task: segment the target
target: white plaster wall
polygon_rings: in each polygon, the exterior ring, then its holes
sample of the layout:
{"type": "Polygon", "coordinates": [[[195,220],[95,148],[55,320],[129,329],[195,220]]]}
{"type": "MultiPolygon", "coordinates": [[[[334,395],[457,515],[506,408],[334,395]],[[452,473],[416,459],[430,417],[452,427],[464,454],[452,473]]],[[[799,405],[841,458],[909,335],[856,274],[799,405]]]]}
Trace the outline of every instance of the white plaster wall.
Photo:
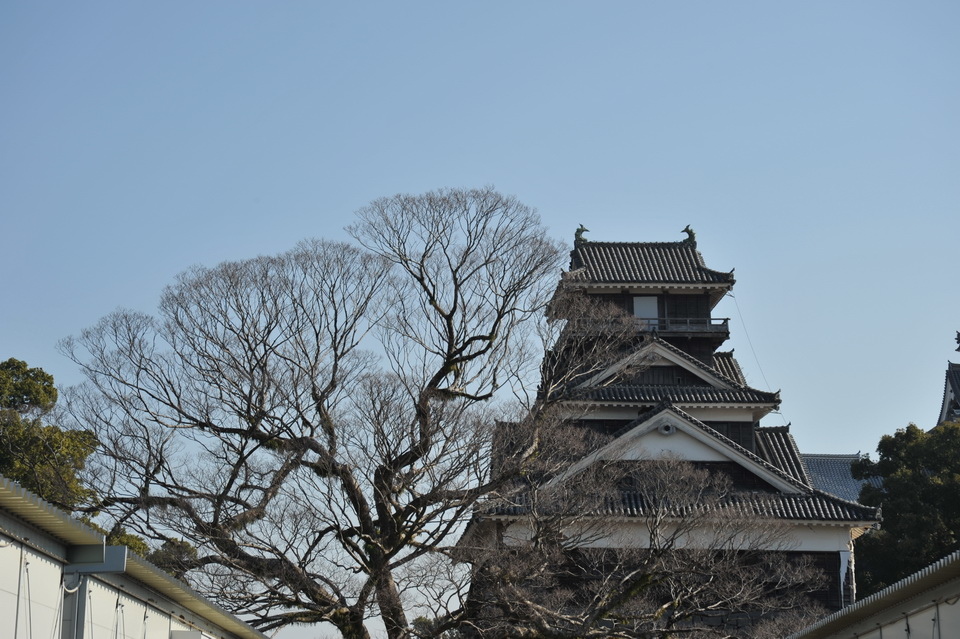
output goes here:
{"type": "Polygon", "coordinates": [[[676,431],[666,436],[657,430],[653,430],[634,442],[632,446],[624,451],[620,459],[634,460],[653,459],[665,456],[670,456],[689,461],[728,461],[729,458],[691,436],[681,431],[676,431]]]}
{"type": "Polygon", "coordinates": [[[817,552],[848,551],[852,549],[851,530],[843,526],[820,525],[814,524],[796,524],[791,532],[792,536],[797,540],[797,550],[817,552]]]}
{"type": "MultiPolygon", "coordinates": [[[[66,548],[53,537],[28,526],[0,509],[0,639],[170,639],[172,629],[187,632],[183,639],[219,639],[230,636],[210,622],[167,599],[127,574],[93,575],[86,578],[86,590],[79,588],[73,594],[65,593],[62,573],[66,548]],[[78,600],[82,593],[86,610],[82,627],[77,627],[76,615],[78,600]]],[[[72,589],[79,584],[80,576],[68,573],[65,579],[67,588],[72,589]]]]}
{"type": "Polygon", "coordinates": [[[127,631],[139,629],[135,614],[128,614],[126,607],[122,608],[117,607],[119,594],[103,583],[90,578],[87,587],[85,618],[83,624],[83,639],[95,639],[121,637],[127,638],[137,636],[127,631]]]}
{"type": "MultiPolygon", "coordinates": [[[[785,536],[779,537],[771,544],[761,544],[757,546],[772,550],[783,551],[832,552],[848,551],[850,546],[850,534],[848,529],[838,526],[820,526],[799,524],[791,527],[785,536]]],[[[567,533],[570,538],[589,539],[585,546],[596,548],[643,548],[649,546],[649,535],[644,524],[639,521],[612,521],[587,529],[571,528],[567,533]]],[[[504,532],[504,542],[509,545],[515,545],[523,543],[531,538],[533,530],[524,522],[514,522],[504,532]]],[[[708,544],[711,538],[709,530],[705,530],[699,535],[693,535],[685,542],[692,547],[702,547],[708,544]]],[[[672,532],[668,528],[664,534],[672,532]]]]}
{"type": "Polygon", "coordinates": [[[217,639],[217,635],[207,633],[197,629],[181,620],[173,617],[170,621],[170,639],[217,639]]]}

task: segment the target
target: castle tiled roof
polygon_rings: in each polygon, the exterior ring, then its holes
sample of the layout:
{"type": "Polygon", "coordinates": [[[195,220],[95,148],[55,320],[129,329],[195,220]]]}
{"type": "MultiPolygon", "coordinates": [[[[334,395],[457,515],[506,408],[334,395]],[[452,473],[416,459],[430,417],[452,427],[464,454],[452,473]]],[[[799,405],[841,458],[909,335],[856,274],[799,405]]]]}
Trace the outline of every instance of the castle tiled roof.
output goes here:
{"type": "Polygon", "coordinates": [[[709,366],[681,349],[656,336],[649,336],[636,352],[640,353],[651,344],[655,344],[719,381],[721,387],[710,386],[707,382],[697,385],[652,385],[618,384],[606,386],[582,387],[578,399],[588,399],[598,401],[640,403],[658,403],[664,400],[686,404],[712,403],[731,404],[780,404],[779,392],[768,392],[755,389],[743,384],[744,377],[731,352],[716,353],[714,360],[716,367],[709,366]],[[728,389],[721,386],[734,386],[728,389]]]}
{"type": "Polygon", "coordinates": [[[954,421],[960,418],[960,364],[948,362],[946,374],[944,394],[939,421],[954,421]]]}
{"type": "MultiPolygon", "coordinates": [[[[789,492],[738,491],[731,494],[713,508],[744,517],[770,517],[783,520],[806,521],[871,523],[878,520],[879,510],[824,491],[806,481],[794,442],[785,428],[765,428],[767,439],[779,446],[782,459],[775,463],[748,450],[668,402],[663,402],[660,406],[639,417],[615,434],[611,443],[664,410],[671,411],[691,425],[713,436],[769,472],[773,473],[794,488],[789,492]],[[788,466],[800,464],[800,468],[795,467],[791,470],[780,467],[786,457],[794,457],[788,466]]],[[[611,497],[605,498],[592,514],[601,517],[641,517],[648,513],[648,507],[639,491],[624,490],[611,497]]],[[[484,515],[510,518],[522,516],[530,510],[529,495],[520,494],[508,502],[497,502],[484,509],[484,515]]],[[[642,459],[631,463],[643,464],[642,459]]]]}
{"type": "Polygon", "coordinates": [[[694,284],[721,284],[732,285],[735,281],[732,273],[725,273],[708,269],[694,244],[690,241],[647,243],[604,242],[583,241],[576,243],[571,255],[570,272],[577,279],[593,283],[671,283],[694,284]]]}
{"type": "Polygon", "coordinates": [[[756,453],[761,458],[804,484],[813,485],[818,488],[823,487],[812,484],[794,439],[789,432],[789,427],[762,427],[755,430],[756,453]]]}
{"type": "MultiPolygon", "coordinates": [[[[747,384],[741,368],[733,355],[733,351],[714,353],[713,362],[714,366],[709,366],[680,348],[657,336],[653,336],[648,339],[659,344],[689,363],[713,376],[717,376],[738,387],[753,391],[747,384]]],[[[774,396],[779,405],[779,391],[767,394],[763,391],[754,391],[774,396]]]]}
{"type": "Polygon", "coordinates": [[[873,478],[869,480],[858,480],[853,477],[851,471],[851,463],[859,458],[859,454],[803,454],[802,458],[808,470],[812,485],[816,488],[850,501],[858,501],[862,486],[867,483],[880,487],[881,478],[873,478]]]}
{"type": "MultiPolygon", "coordinates": [[[[814,489],[810,492],[789,494],[778,493],[742,492],[733,493],[714,506],[716,510],[745,517],[768,517],[783,520],[837,522],[876,522],[878,509],[841,499],[814,489]]],[[[616,496],[604,499],[592,515],[604,517],[642,517],[651,511],[640,492],[623,491],[616,496]]],[[[514,500],[491,506],[484,514],[489,516],[518,517],[529,512],[528,495],[518,495],[514,500]]],[[[676,516],[684,516],[681,511],[676,516]]]]}
{"type": "Polygon", "coordinates": [[[956,396],[960,396],[960,364],[950,362],[948,363],[947,376],[947,382],[950,386],[956,396]]]}
{"type": "Polygon", "coordinates": [[[748,405],[765,404],[779,404],[779,396],[775,393],[771,393],[748,388],[726,389],[703,386],[628,385],[614,385],[585,389],[579,399],[586,399],[599,402],[655,404],[667,399],[678,404],[744,404],[748,405]]]}
{"type": "Polygon", "coordinates": [[[731,350],[728,352],[718,352],[714,353],[714,366],[716,370],[726,377],[743,386],[747,385],[745,377],[731,350]]]}

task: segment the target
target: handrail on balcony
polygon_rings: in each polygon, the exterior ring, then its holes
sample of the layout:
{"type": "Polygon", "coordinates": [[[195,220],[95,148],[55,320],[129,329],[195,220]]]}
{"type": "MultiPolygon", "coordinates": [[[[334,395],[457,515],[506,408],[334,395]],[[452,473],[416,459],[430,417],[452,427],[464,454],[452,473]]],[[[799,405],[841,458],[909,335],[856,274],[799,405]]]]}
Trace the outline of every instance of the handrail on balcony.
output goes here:
{"type": "Polygon", "coordinates": [[[719,332],[728,331],[729,318],[670,318],[666,317],[650,318],[636,317],[635,321],[646,329],[655,329],[660,331],[719,332]]]}

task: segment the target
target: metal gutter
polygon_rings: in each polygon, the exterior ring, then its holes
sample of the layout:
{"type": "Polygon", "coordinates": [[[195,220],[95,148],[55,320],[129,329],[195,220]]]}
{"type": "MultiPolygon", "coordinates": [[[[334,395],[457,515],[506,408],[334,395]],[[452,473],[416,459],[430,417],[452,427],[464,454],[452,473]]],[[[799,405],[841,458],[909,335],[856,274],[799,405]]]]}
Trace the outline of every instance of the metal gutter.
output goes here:
{"type": "MultiPolygon", "coordinates": [[[[72,546],[105,545],[104,535],[71,517],[68,513],[50,504],[13,481],[0,475],[0,508],[44,533],[72,546]]],[[[267,639],[267,637],[218,605],[208,600],[188,586],[133,553],[129,553],[124,573],[166,598],[242,639],[267,639]]]]}

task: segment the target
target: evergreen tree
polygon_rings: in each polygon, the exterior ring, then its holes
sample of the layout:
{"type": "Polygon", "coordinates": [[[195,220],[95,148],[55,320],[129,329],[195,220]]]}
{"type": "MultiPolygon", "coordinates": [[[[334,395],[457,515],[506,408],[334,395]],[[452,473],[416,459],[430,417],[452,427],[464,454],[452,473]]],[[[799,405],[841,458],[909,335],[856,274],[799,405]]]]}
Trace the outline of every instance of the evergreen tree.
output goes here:
{"type": "Polygon", "coordinates": [[[892,435],[884,435],[877,446],[878,461],[865,457],[854,463],[853,472],[857,479],[881,479],[879,486],[868,483],[862,489],[860,501],[867,505],[882,506],[883,523],[881,529],[859,540],[857,550],[857,582],[862,595],[869,595],[917,571],[960,548],[960,422],[942,424],[927,432],[912,424],[892,435]]]}
{"type": "Polygon", "coordinates": [[[30,368],[25,362],[12,358],[0,363],[0,474],[19,483],[47,501],[70,511],[93,496],[93,491],[84,486],[79,476],[89,455],[96,449],[98,441],[90,430],[65,430],[43,423],[43,418],[57,401],[57,394],[53,376],[38,368],[30,368]]]}

